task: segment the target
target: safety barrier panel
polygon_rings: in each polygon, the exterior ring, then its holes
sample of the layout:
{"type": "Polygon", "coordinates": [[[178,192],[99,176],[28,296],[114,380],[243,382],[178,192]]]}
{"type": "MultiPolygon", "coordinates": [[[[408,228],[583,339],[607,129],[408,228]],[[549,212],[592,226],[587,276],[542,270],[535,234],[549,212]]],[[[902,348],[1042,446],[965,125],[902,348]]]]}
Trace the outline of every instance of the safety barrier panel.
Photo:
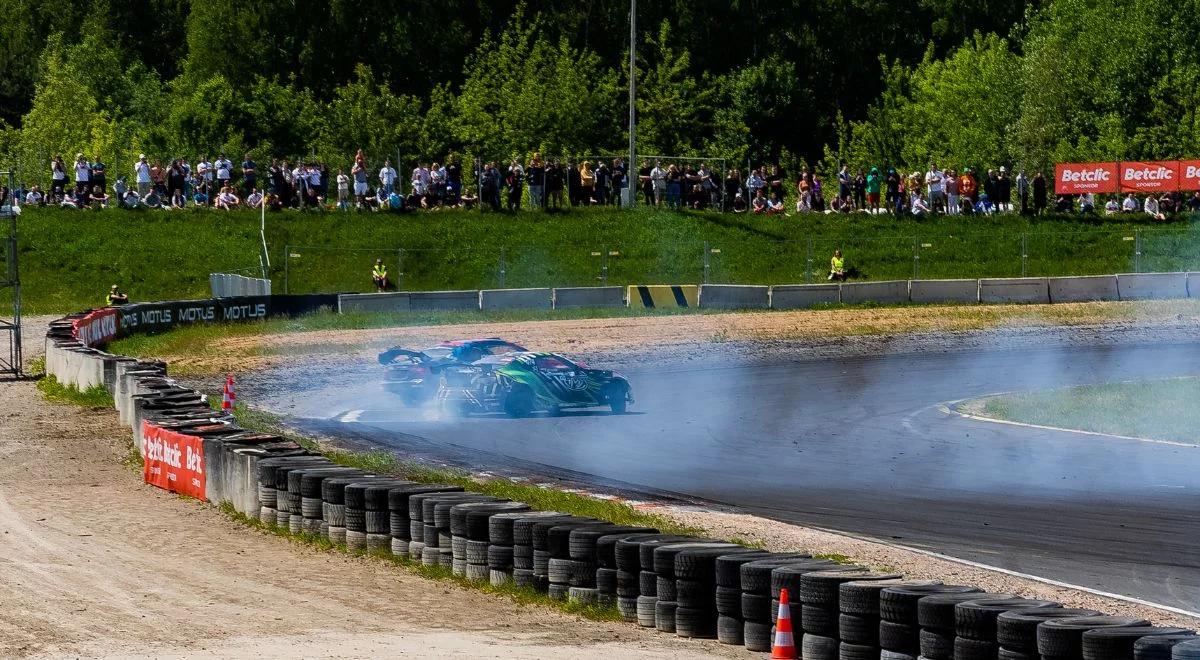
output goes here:
{"type": "Polygon", "coordinates": [[[426,291],[409,293],[409,305],[411,311],[447,311],[480,310],[480,292],[476,290],[468,290],[466,291],[426,291]]]}
{"type": "Polygon", "coordinates": [[[985,303],[1050,303],[1048,282],[1046,278],[999,278],[997,279],[979,279],[979,301],[985,303]]]}
{"type": "Polygon", "coordinates": [[[551,309],[553,298],[552,288],[527,288],[525,289],[513,289],[483,290],[479,292],[479,303],[481,310],[541,309],[547,310],[551,309]]]}
{"type": "Polygon", "coordinates": [[[601,308],[624,307],[626,304],[624,296],[625,288],[617,286],[603,286],[601,287],[579,287],[557,288],[553,289],[553,307],[557,309],[578,308],[601,308]]]}
{"type": "Polygon", "coordinates": [[[979,280],[971,279],[950,279],[948,280],[910,280],[910,301],[914,303],[979,303],[979,280]]]}
{"type": "Polygon", "coordinates": [[[630,308],[648,309],[661,308],[693,308],[699,306],[699,285],[633,285],[628,288],[627,302],[630,308]]]}
{"type": "Polygon", "coordinates": [[[1193,272],[1189,272],[1187,276],[1187,286],[1189,297],[1196,298],[1200,298],[1200,273],[1193,272]]]}
{"type": "Polygon", "coordinates": [[[1188,297],[1188,273],[1156,273],[1116,274],[1120,300],[1176,299],[1188,297]]]}
{"type": "Polygon", "coordinates": [[[714,285],[706,284],[701,286],[698,298],[699,306],[703,308],[738,309],[760,308],[764,309],[770,307],[770,295],[768,286],[735,285],[714,285]]]}
{"type": "Polygon", "coordinates": [[[771,309],[800,309],[809,308],[819,304],[836,304],[840,302],[840,286],[836,284],[808,284],[804,285],[777,285],[770,287],[771,309]]]}
{"type": "Polygon", "coordinates": [[[1109,301],[1119,300],[1117,278],[1114,274],[1101,276],[1053,277],[1048,280],[1050,302],[1054,303],[1067,302],[1109,301]]]}
{"type": "Polygon", "coordinates": [[[235,274],[213,273],[210,277],[210,285],[212,296],[218,298],[245,296],[271,296],[271,283],[270,279],[254,278],[235,274]]]}
{"type": "Polygon", "coordinates": [[[881,281],[846,283],[841,284],[840,299],[842,304],[877,303],[904,303],[909,302],[909,283],[906,279],[897,281],[881,281]]]}
{"type": "Polygon", "coordinates": [[[410,310],[409,293],[405,292],[393,293],[343,294],[338,295],[338,313],[369,312],[383,313],[394,312],[405,312],[410,310]]]}

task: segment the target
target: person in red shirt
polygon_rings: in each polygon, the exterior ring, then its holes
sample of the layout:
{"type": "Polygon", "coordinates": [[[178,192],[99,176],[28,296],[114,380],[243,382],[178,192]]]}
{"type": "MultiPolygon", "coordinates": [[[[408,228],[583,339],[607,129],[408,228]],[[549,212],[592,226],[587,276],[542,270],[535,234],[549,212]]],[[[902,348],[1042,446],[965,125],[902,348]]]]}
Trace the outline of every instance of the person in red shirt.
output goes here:
{"type": "Polygon", "coordinates": [[[963,173],[959,178],[959,193],[962,198],[969,199],[973,206],[977,201],[978,185],[969,167],[964,169],[963,173]]]}

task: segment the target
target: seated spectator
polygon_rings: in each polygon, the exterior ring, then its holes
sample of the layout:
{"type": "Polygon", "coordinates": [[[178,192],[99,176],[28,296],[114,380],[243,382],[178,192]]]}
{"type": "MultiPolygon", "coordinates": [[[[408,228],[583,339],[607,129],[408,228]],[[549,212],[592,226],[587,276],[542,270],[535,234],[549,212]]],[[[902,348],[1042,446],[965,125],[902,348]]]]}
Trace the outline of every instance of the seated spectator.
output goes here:
{"type": "Polygon", "coordinates": [[[39,185],[34,185],[26,195],[25,198],[25,203],[32,206],[34,205],[41,206],[44,202],[44,197],[39,185]]]}
{"type": "Polygon", "coordinates": [[[109,306],[129,304],[130,301],[128,296],[120,291],[118,285],[114,284],[111,287],[109,292],[106,297],[106,305],[109,306]]]}
{"type": "Polygon", "coordinates": [[[391,192],[386,195],[387,207],[389,210],[398,211],[404,210],[404,201],[400,194],[394,191],[391,192]]]}
{"type": "Polygon", "coordinates": [[[1145,200],[1144,205],[1144,209],[1145,213],[1155,220],[1166,220],[1166,216],[1161,212],[1158,199],[1152,195],[1148,195],[1145,200]]]}
{"type": "Polygon", "coordinates": [[[131,209],[138,208],[141,204],[141,200],[136,190],[131,188],[125,191],[124,195],[121,200],[121,205],[126,208],[131,209]]]}
{"type": "Polygon", "coordinates": [[[152,188],[147,194],[141,198],[141,203],[147,207],[152,208],[162,208],[162,200],[156,189],[152,188]]]}
{"type": "Polygon", "coordinates": [[[842,253],[838,248],[831,258],[831,266],[828,280],[833,281],[846,281],[847,277],[844,260],[842,253]]]}
{"type": "Polygon", "coordinates": [[[250,193],[245,200],[245,205],[249,208],[259,208],[264,199],[263,194],[256,188],[252,188],[250,193]]]}
{"type": "Polygon", "coordinates": [[[1055,210],[1057,213],[1066,214],[1072,213],[1074,209],[1073,201],[1069,195],[1059,195],[1056,199],[1055,206],[1055,210]]]}
{"type": "Polygon", "coordinates": [[[1194,213],[1200,213],[1200,191],[1196,191],[1193,195],[1188,201],[1187,204],[1188,209],[1194,213]]]}
{"type": "Polygon", "coordinates": [[[222,187],[215,201],[215,207],[222,210],[234,210],[240,204],[240,200],[231,187],[227,185],[222,187]]]}
{"type": "Polygon", "coordinates": [[[1159,207],[1162,214],[1167,215],[1175,213],[1176,209],[1175,199],[1168,193],[1164,193],[1159,200],[1159,207]]]}
{"type": "Polygon", "coordinates": [[[267,195],[265,202],[267,210],[274,212],[281,212],[284,207],[283,201],[279,195],[273,192],[267,195]]]}
{"type": "Polygon", "coordinates": [[[90,203],[96,208],[107,208],[110,197],[104,193],[100,186],[93,186],[90,198],[90,203]]]}
{"type": "Polygon", "coordinates": [[[767,210],[767,215],[779,215],[784,214],[784,204],[777,193],[772,196],[771,200],[769,200],[767,210]]]}
{"type": "Polygon", "coordinates": [[[747,210],[747,204],[742,192],[739,190],[736,194],[733,200],[732,207],[734,213],[745,213],[747,210]]]}
{"type": "Polygon", "coordinates": [[[1129,193],[1122,203],[1122,212],[1127,213],[1135,213],[1138,209],[1138,204],[1132,193],[1129,193]]]}
{"type": "Polygon", "coordinates": [[[764,214],[767,210],[767,201],[763,194],[762,187],[756,190],[756,194],[752,202],[753,213],[758,214],[764,214]]]}
{"type": "Polygon", "coordinates": [[[911,193],[910,200],[910,209],[913,216],[920,217],[925,217],[932,213],[931,209],[927,204],[922,195],[918,192],[915,191],[911,193]]]}
{"type": "Polygon", "coordinates": [[[77,200],[73,194],[59,194],[57,199],[59,206],[66,208],[78,208],[77,200]]]}
{"type": "Polygon", "coordinates": [[[1115,198],[1110,198],[1105,205],[1105,215],[1114,215],[1120,213],[1120,206],[1115,198]]]}
{"type": "Polygon", "coordinates": [[[1095,213],[1095,203],[1094,196],[1091,192],[1080,196],[1080,213],[1084,214],[1095,213]]]}

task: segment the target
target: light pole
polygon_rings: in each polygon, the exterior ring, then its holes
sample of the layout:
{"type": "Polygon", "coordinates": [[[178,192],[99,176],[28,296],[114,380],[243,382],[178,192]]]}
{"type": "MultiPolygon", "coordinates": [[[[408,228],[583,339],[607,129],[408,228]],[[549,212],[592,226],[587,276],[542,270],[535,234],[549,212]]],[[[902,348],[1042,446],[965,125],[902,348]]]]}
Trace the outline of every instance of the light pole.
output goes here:
{"type": "Polygon", "coordinates": [[[636,0],[630,0],[630,39],[629,62],[629,159],[626,172],[627,196],[627,207],[631,208],[635,206],[637,177],[636,154],[636,55],[636,0]]]}

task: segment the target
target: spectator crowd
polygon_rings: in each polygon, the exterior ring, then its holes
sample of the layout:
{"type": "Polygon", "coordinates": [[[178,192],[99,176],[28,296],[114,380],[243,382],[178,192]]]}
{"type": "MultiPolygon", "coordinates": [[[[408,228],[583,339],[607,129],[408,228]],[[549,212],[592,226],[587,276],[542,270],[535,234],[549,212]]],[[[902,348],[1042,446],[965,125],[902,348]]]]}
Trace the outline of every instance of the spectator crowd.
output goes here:
{"type": "Polygon", "coordinates": [[[227,210],[239,208],[394,211],[484,207],[494,211],[592,206],[625,206],[632,191],[639,204],[676,209],[714,210],[765,215],[869,213],[919,216],[1068,213],[1144,213],[1158,220],[1182,212],[1200,212],[1200,191],[1188,197],[1175,191],[1141,198],[1112,196],[1099,205],[1093,195],[1051,197],[1053,187],[1041,171],[1029,176],[1023,168],[1014,175],[1004,166],[978,173],[968,166],[958,170],[931,163],[925,172],[906,173],[893,167],[851,168],[843,163],[835,184],[827,186],[815,172],[803,168],[793,184],[778,165],[720,172],[699,159],[643,160],[634,171],[620,158],[588,160],[544,158],[536,152],[525,161],[471,163],[467,170],[455,155],[443,162],[417,162],[407,177],[388,158],[375,167],[359,149],[350,168],[334,170],[317,160],[295,162],[273,159],[264,169],[247,153],[238,165],[221,152],[212,160],[203,154],[194,162],[182,157],[166,162],[141,154],[129,170],[114,177],[110,187],[108,165],[78,153],[69,168],[60,155],[51,159],[48,188],[19,186],[15,191],[0,189],[0,201],[80,208],[136,208],[181,209],[196,206],[227,210]]]}

